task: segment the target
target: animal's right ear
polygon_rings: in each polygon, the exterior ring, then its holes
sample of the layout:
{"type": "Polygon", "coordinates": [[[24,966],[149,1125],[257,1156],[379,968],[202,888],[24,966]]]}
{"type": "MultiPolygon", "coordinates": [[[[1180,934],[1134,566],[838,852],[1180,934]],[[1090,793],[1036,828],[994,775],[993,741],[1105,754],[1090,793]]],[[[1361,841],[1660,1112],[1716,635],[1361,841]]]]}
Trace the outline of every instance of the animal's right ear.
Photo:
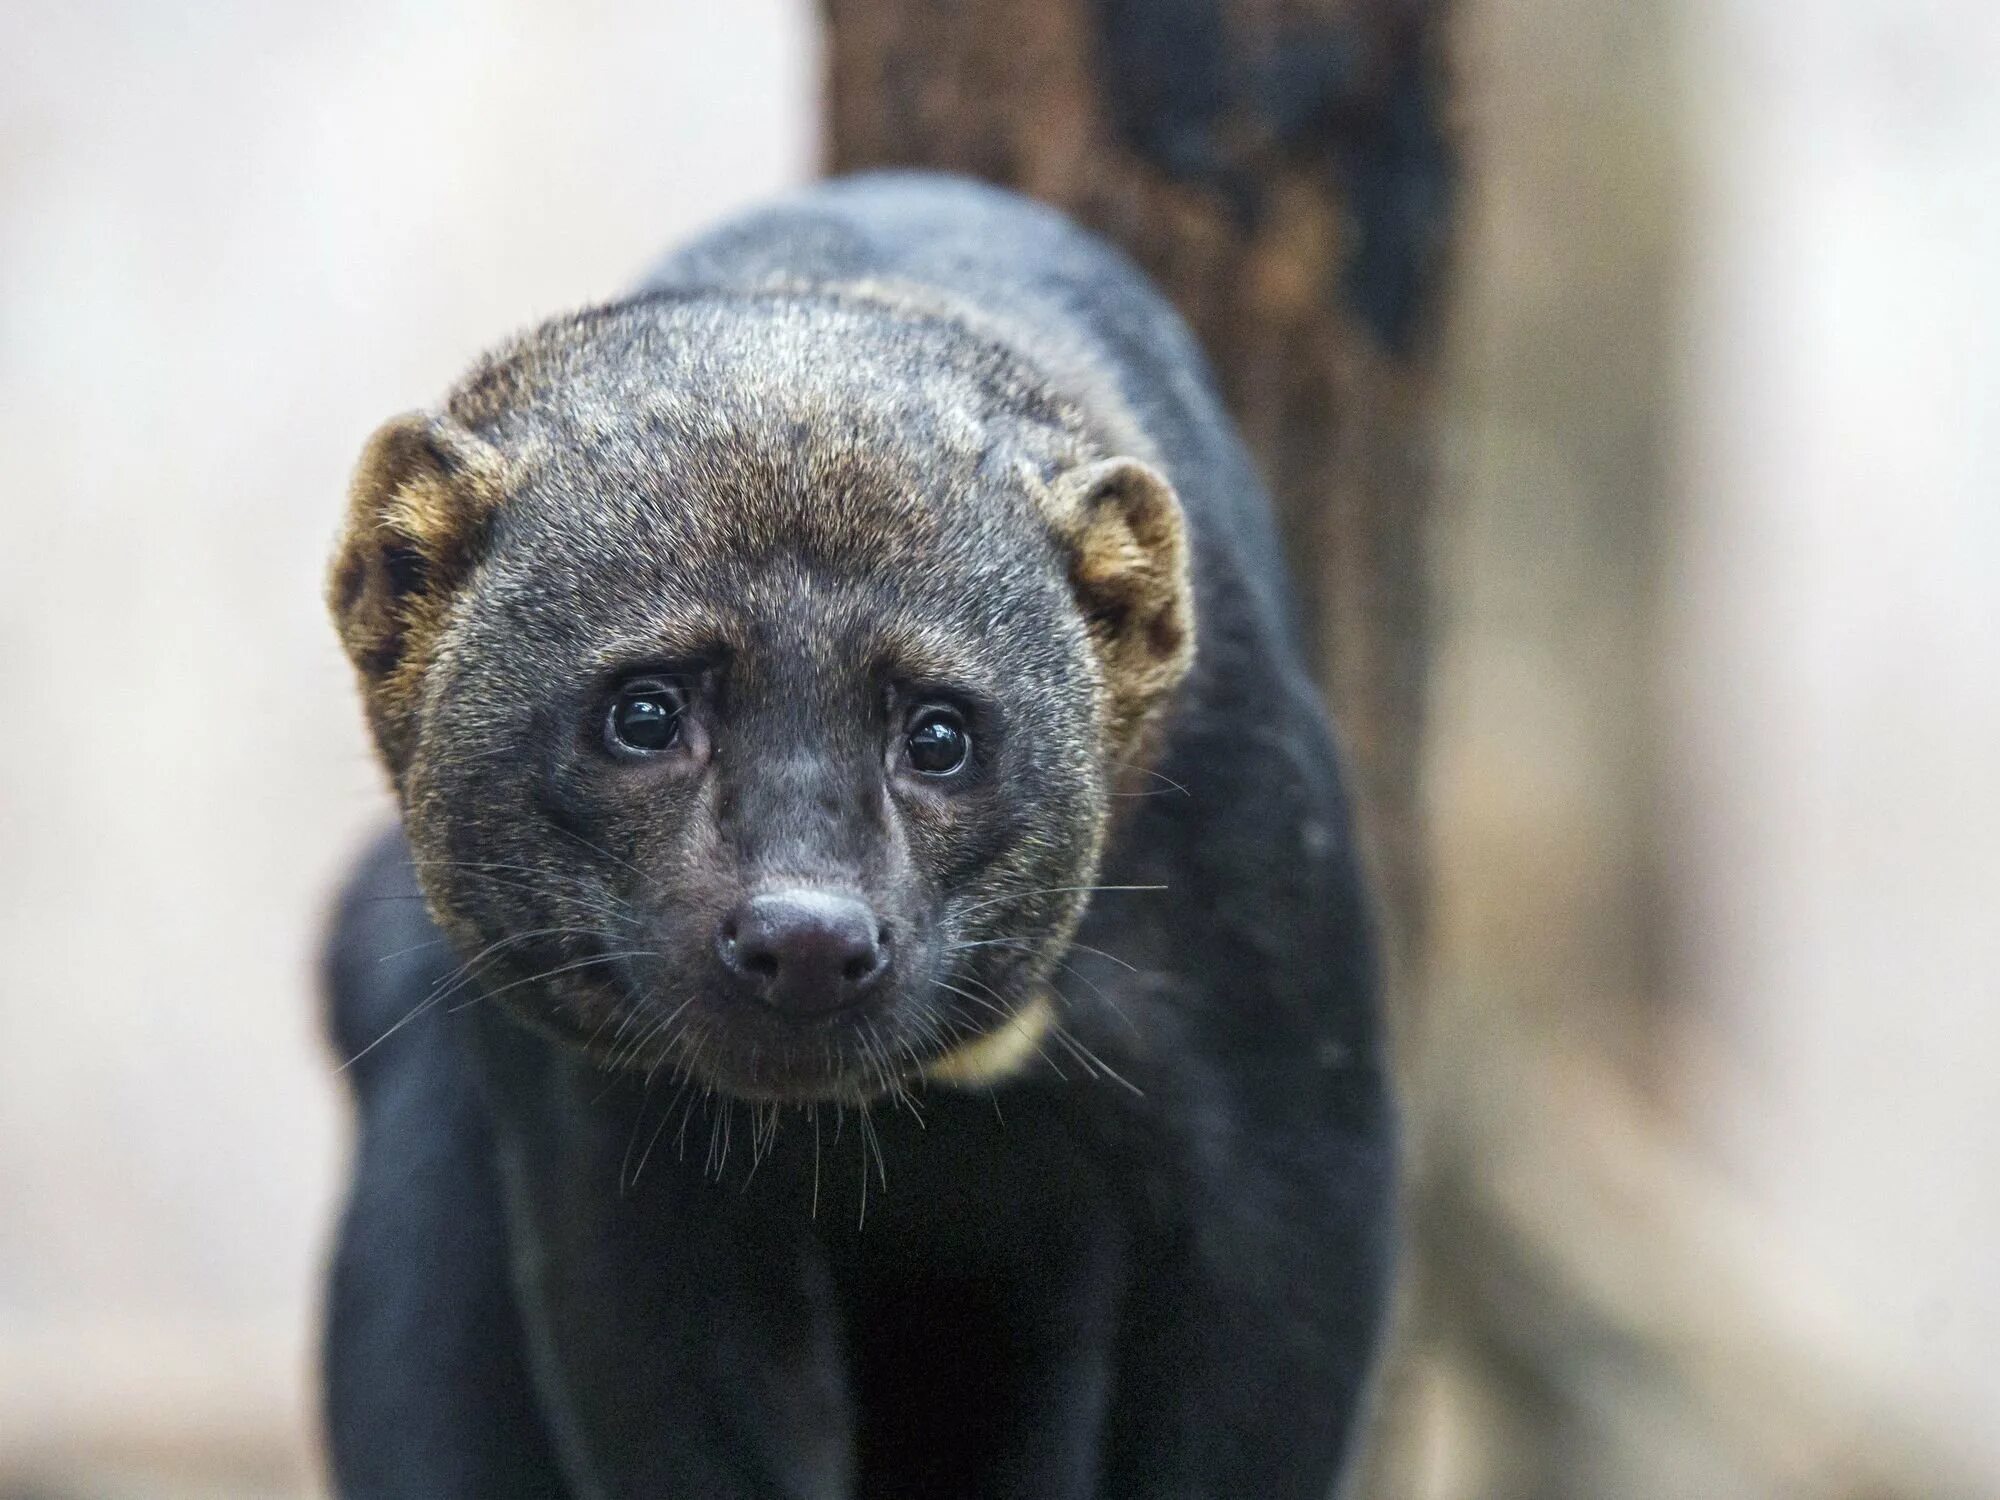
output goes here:
{"type": "Polygon", "coordinates": [[[501,494],[499,457],[488,445],[455,423],[420,412],[392,418],[370,438],[352,482],[346,520],[329,577],[328,602],[344,647],[372,697],[403,669],[418,663],[428,636],[441,624],[448,601],[471,567],[480,538],[501,494]]]}

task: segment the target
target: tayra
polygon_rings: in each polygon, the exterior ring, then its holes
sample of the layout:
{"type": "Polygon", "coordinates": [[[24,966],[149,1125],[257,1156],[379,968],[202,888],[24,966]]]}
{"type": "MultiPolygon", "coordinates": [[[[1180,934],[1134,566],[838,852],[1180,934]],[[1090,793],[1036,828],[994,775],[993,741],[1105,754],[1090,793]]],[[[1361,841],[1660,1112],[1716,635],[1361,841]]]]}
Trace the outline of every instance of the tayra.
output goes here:
{"type": "Polygon", "coordinates": [[[1125,259],[1041,206],[950,178],[888,174],[827,183],[732,222],[669,258],[630,298],[545,324],[488,356],[433,410],[390,421],[361,460],[329,595],[403,819],[352,881],[331,943],[332,1029],[356,1097],[360,1139],[332,1277],[326,1341],[328,1438],[341,1492],[361,1497],[1230,1497],[1325,1496],[1348,1448],[1385,1299],[1394,1150],[1369,922],[1331,735],[1302,663],[1268,501],[1184,325],[1125,259]]]}

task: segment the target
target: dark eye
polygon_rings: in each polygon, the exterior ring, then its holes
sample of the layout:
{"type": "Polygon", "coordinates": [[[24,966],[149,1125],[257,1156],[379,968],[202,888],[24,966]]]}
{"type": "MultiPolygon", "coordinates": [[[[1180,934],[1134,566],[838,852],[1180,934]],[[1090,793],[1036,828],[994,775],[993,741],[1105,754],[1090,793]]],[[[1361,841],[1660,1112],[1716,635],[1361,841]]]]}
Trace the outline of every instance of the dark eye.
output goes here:
{"type": "Polygon", "coordinates": [[[970,756],[971,740],[960,716],[951,709],[928,709],[917,715],[905,735],[905,756],[911,768],[922,775],[938,777],[948,776],[960,770],[970,756]]]}
{"type": "Polygon", "coordinates": [[[678,680],[643,676],[620,686],[609,708],[605,726],[606,745],[615,753],[627,756],[656,754],[671,748],[680,740],[688,693],[678,680]]]}

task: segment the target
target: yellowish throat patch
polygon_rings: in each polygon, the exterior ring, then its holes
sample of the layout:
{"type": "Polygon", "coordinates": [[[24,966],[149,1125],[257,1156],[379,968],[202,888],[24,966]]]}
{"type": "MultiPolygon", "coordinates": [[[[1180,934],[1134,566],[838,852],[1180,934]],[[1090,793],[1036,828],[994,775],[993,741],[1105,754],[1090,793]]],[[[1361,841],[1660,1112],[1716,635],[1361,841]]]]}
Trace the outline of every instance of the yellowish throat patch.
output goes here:
{"type": "Polygon", "coordinates": [[[952,1086],[973,1087],[995,1082],[1017,1071],[1038,1048],[1054,1020],[1052,1001],[1045,992],[1016,1012],[1004,1025],[947,1054],[924,1069],[924,1077],[952,1086]]]}

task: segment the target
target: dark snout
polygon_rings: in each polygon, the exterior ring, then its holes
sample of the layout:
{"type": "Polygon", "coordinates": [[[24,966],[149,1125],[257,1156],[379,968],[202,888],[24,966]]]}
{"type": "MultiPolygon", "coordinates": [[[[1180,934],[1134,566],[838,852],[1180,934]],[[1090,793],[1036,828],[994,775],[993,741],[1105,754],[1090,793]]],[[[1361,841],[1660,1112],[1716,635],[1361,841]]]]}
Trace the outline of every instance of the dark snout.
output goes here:
{"type": "Polygon", "coordinates": [[[741,993],[777,1011],[799,1018],[830,1014],[858,1004],[876,988],[889,967],[889,940],[886,928],[870,905],[852,896],[810,887],[762,893],[744,902],[721,923],[717,946],[724,967],[741,993]]]}

